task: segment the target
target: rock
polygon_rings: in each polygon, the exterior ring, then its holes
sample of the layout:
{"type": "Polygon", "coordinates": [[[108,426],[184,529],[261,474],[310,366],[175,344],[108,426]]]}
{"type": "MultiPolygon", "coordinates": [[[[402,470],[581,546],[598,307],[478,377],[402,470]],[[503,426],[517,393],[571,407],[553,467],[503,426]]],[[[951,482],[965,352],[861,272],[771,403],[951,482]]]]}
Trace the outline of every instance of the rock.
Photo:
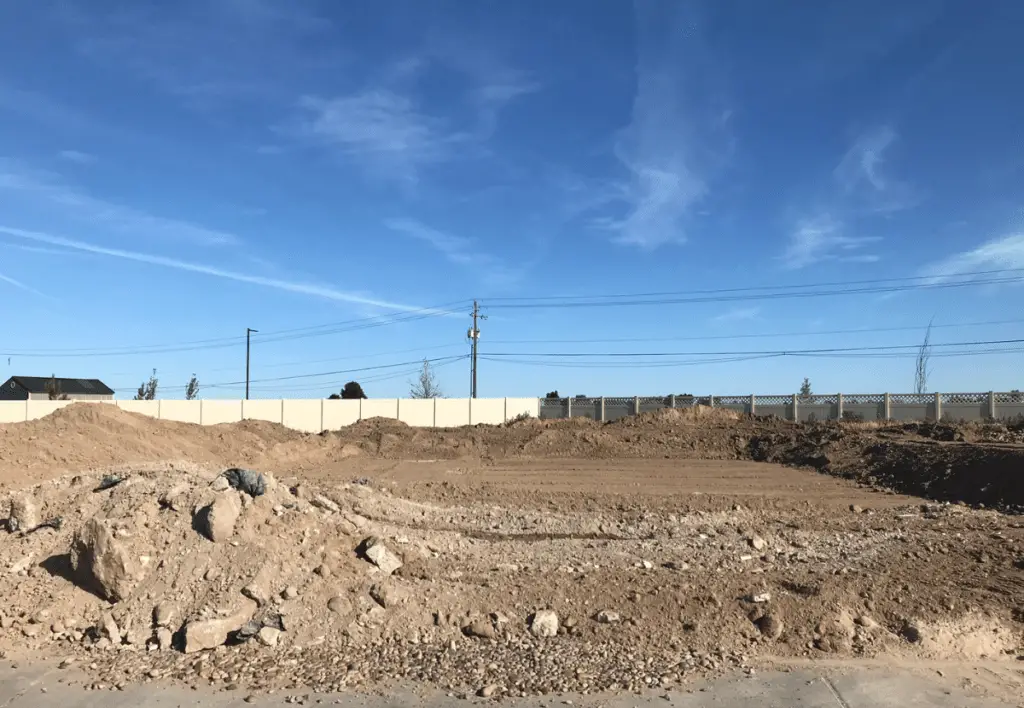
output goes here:
{"type": "Polygon", "coordinates": [[[372,536],[367,538],[362,542],[357,550],[368,560],[382,570],[385,574],[389,575],[398,569],[402,567],[403,563],[399,557],[385,545],[381,539],[372,536]]]}
{"type": "Polygon", "coordinates": [[[770,602],[771,598],[771,594],[766,592],[767,593],[755,594],[750,596],[750,601],[757,603],[766,603],[770,602]]]}
{"type": "Polygon", "coordinates": [[[867,615],[861,615],[856,617],[854,621],[856,624],[866,629],[873,629],[878,627],[878,623],[871,617],[867,615]]]}
{"type": "Polygon", "coordinates": [[[238,497],[235,493],[228,492],[217,495],[216,499],[210,504],[198,511],[194,520],[196,529],[211,541],[217,543],[229,541],[234,533],[235,525],[242,511],[238,497]]]}
{"type": "Polygon", "coordinates": [[[221,492],[226,491],[232,487],[225,476],[219,475],[210,483],[210,489],[215,492],[221,492]]]}
{"type": "Polygon", "coordinates": [[[748,542],[752,548],[758,551],[761,551],[767,548],[767,542],[759,536],[755,535],[748,538],[748,542]]]}
{"type": "Polygon", "coordinates": [[[21,631],[23,635],[27,638],[35,638],[41,633],[42,629],[41,625],[33,624],[26,624],[21,626],[21,631]]]}
{"type": "Polygon", "coordinates": [[[100,624],[100,628],[104,635],[114,644],[120,644],[122,640],[122,634],[120,629],[110,613],[102,613],[100,624]]]}
{"type": "Polygon", "coordinates": [[[321,564],[314,569],[314,573],[323,578],[331,577],[332,572],[330,567],[326,564],[321,564]]]}
{"type": "Polygon", "coordinates": [[[238,611],[226,618],[191,621],[185,625],[184,634],[184,653],[189,654],[204,650],[213,649],[224,644],[230,634],[237,631],[252,618],[257,609],[256,603],[246,599],[238,611]]]}
{"type": "Polygon", "coordinates": [[[129,554],[103,523],[96,519],[89,519],[76,534],[73,539],[70,557],[71,566],[82,584],[108,601],[117,602],[127,597],[130,593],[138,579],[138,570],[134,557],[129,554]]]}
{"type": "Polygon", "coordinates": [[[167,508],[173,511],[179,512],[184,508],[185,498],[185,494],[190,490],[190,486],[186,483],[180,483],[163,493],[158,500],[161,507],[167,508]]]}
{"type": "Polygon", "coordinates": [[[299,594],[297,589],[293,586],[288,586],[282,593],[282,597],[286,600],[292,600],[298,597],[299,594]]]}
{"type": "Polygon", "coordinates": [[[370,589],[369,593],[372,599],[376,601],[381,607],[388,608],[392,608],[404,600],[404,593],[391,582],[374,584],[370,589]]]}
{"type": "Polygon", "coordinates": [[[173,604],[169,602],[162,602],[153,609],[153,625],[157,627],[169,627],[177,613],[177,611],[173,604]]]}
{"type": "Polygon", "coordinates": [[[462,627],[463,633],[467,636],[488,639],[494,639],[498,636],[494,627],[490,621],[484,618],[478,618],[473,620],[468,624],[462,627]]]}
{"type": "Polygon", "coordinates": [[[230,486],[249,495],[251,497],[256,497],[265,494],[267,486],[267,480],[262,473],[251,470],[240,468],[230,468],[222,474],[230,486]]]}
{"type": "Polygon", "coordinates": [[[32,498],[26,495],[21,495],[13,498],[10,503],[10,510],[8,518],[8,531],[12,532],[23,531],[27,531],[38,525],[39,521],[38,510],[32,498]]]}
{"type": "Polygon", "coordinates": [[[310,501],[311,504],[319,508],[332,512],[339,512],[340,508],[337,503],[323,495],[317,494],[310,501]]]}
{"type": "Polygon", "coordinates": [[[596,621],[603,624],[610,624],[619,622],[621,618],[618,612],[607,610],[602,610],[595,615],[596,621]]]}
{"type": "Polygon", "coordinates": [[[205,581],[211,582],[217,580],[220,576],[220,571],[217,567],[213,566],[206,570],[203,577],[205,581]]]}
{"type": "Polygon", "coordinates": [[[540,610],[533,615],[530,624],[530,632],[537,637],[553,637],[557,635],[559,627],[559,619],[557,614],[551,610],[540,610]]]}
{"type": "Polygon", "coordinates": [[[344,596],[338,595],[331,598],[327,605],[330,612],[341,615],[349,614],[352,610],[352,603],[344,596]]]}
{"type": "Polygon", "coordinates": [[[157,645],[160,650],[166,651],[172,648],[173,638],[173,633],[168,627],[162,627],[157,630],[156,635],[157,645]]]}
{"type": "Polygon", "coordinates": [[[496,684],[490,684],[480,688],[477,692],[477,696],[485,698],[490,698],[494,696],[498,691],[500,687],[496,684]]]}
{"type": "Polygon", "coordinates": [[[852,504],[851,504],[849,508],[852,513],[854,513],[859,514],[864,512],[864,509],[858,505],[852,504]]]}
{"type": "Polygon", "coordinates": [[[32,564],[34,556],[30,555],[24,557],[10,566],[9,572],[13,575],[17,575],[28,570],[32,564]]]}
{"type": "Polygon", "coordinates": [[[273,627],[265,626],[261,628],[257,634],[258,641],[265,646],[270,647],[277,647],[282,631],[273,627]]]}
{"type": "Polygon", "coordinates": [[[920,643],[923,638],[920,627],[913,623],[907,623],[902,629],[900,633],[909,643],[920,643]]]}
{"type": "Polygon", "coordinates": [[[654,565],[651,561],[645,560],[644,559],[641,563],[642,567],[647,570],[653,569],[654,565]]]}
{"type": "Polygon", "coordinates": [[[771,639],[777,639],[783,634],[784,626],[782,620],[771,614],[766,614],[758,619],[755,623],[763,635],[771,639]]]}
{"type": "Polygon", "coordinates": [[[62,660],[57,668],[63,669],[67,669],[75,663],[75,658],[71,657],[62,660]]]}

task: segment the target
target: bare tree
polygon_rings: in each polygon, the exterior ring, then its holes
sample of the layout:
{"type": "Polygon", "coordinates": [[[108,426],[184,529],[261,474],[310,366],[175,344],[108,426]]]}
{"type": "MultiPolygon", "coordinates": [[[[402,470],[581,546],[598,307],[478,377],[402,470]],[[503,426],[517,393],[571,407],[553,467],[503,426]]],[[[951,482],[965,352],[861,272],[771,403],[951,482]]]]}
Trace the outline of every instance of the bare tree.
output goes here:
{"type": "Polygon", "coordinates": [[[155,400],[158,384],[158,380],[156,376],[156,369],[154,368],[151,376],[148,382],[141,383],[134,400],[155,400]]]}
{"type": "Polygon", "coordinates": [[[50,380],[47,383],[45,387],[49,400],[69,400],[68,395],[62,392],[60,384],[55,375],[52,375],[50,380]]]}
{"type": "Polygon", "coordinates": [[[199,382],[196,375],[193,373],[185,389],[185,396],[186,400],[193,400],[197,397],[199,390],[199,382]]]}
{"type": "Polygon", "coordinates": [[[915,393],[922,394],[927,392],[928,384],[928,380],[930,373],[929,365],[931,353],[930,336],[932,328],[932,322],[930,321],[926,331],[924,339],[919,349],[915,362],[915,393]]]}
{"type": "Polygon", "coordinates": [[[434,373],[431,369],[428,361],[424,360],[422,369],[416,382],[411,385],[410,393],[410,397],[416,399],[430,399],[443,397],[443,394],[436,380],[434,373]]]}

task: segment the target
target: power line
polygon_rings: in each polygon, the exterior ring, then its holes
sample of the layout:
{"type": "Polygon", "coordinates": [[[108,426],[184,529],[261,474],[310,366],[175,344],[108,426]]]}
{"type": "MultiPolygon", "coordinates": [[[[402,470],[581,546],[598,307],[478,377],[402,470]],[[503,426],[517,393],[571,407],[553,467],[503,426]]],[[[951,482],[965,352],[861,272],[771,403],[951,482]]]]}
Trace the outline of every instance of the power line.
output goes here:
{"type": "MultiPolygon", "coordinates": [[[[686,304],[758,300],[797,299],[803,298],[865,294],[874,294],[958,288],[987,285],[1017,283],[1024,282],[1024,277],[1014,277],[918,284],[808,291],[756,293],[706,296],[689,296],[694,294],[738,292],[745,289],[710,291],[693,291],[676,293],[671,296],[652,298],[640,295],[647,299],[619,300],[597,299],[605,296],[593,296],[589,301],[565,301],[557,302],[537,300],[532,302],[488,303],[488,307],[494,309],[542,309],[612,307],[686,304]]],[[[801,286],[785,286],[792,288],[801,286]]]]}
{"type": "MultiPolygon", "coordinates": [[[[752,286],[736,288],[678,291],[669,291],[627,294],[577,295],[565,295],[502,297],[490,298],[490,302],[564,300],[583,300],[597,298],[605,298],[662,297],[682,295],[713,294],[756,291],[761,290],[779,290],[873,284],[936,280],[939,276],[905,276],[889,278],[846,281],[836,281],[788,285],[752,286]]],[[[953,277],[962,278],[984,275],[995,275],[1011,273],[1024,273],[1024,268],[961,272],[953,275],[953,277]]]]}
{"type": "MultiPolygon", "coordinates": [[[[767,338],[845,334],[858,334],[926,330],[928,325],[907,327],[886,327],[837,330],[797,331],[774,333],[750,333],[722,335],[668,337],[659,337],[655,338],[645,337],[582,339],[503,339],[487,340],[493,344],[575,344],[660,342],[679,341],[698,341],[767,338]]],[[[932,329],[953,328],[1015,324],[1024,324],[1024,319],[975,322],[932,325],[932,329]]]]}

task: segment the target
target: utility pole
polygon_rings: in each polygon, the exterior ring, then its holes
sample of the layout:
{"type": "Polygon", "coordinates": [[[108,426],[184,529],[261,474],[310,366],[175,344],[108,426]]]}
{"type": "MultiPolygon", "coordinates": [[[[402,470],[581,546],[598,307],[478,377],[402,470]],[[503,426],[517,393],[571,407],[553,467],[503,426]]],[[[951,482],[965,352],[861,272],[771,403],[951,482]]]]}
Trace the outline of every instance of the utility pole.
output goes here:
{"type": "Polygon", "coordinates": [[[249,397],[250,367],[250,354],[251,346],[250,335],[253,333],[258,333],[258,330],[247,327],[246,366],[246,375],[245,398],[247,401],[249,397]]]}
{"type": "Polygon", "coordinates": [[[471,387],[470,394],[471,398],[477,398],[477,381],[478,359],[478,344],[480,333],[478,326],[478,321],[487,318],[479,313],[479,303],[474,299],[472,316],[473,320],[472,328],[468,331],[467,336],[470,338],[472,351],[471,356],[471,387]]]}

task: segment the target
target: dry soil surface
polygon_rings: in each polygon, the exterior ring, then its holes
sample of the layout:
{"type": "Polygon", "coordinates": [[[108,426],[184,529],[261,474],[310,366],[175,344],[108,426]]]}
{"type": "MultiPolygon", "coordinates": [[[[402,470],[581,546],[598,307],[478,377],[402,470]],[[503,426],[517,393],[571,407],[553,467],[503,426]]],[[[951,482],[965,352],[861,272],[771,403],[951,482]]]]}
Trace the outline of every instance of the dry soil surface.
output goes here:
{"type": "Polygon", "coordinates": [[[434,431],[411,429],[391,421],[368,421],[336,433],[308,436],[258,422],[205,428],[141,418],[106,406],[70,406],[43,420],[0,428],[0,518],[11,503],[7,531],[0,530],[0,650],[10,658],[61,659],[85,671],[91,688],[114,688],[138,681],[167,680],[257,692],[289,688],[386,690],[399,684],[492,696],[677,687],[700,677],[783,662],[836,660],[985,661],[1005,667],[1005,681],[1024,692],[1024,523],[1014,512],[1022,502],[1019,433],[1002,427],[799,425],[708,411],[643,416],[613,426],[574,421],[434,431]],[[221,471],[236,463],[264,472],[265,491],[255,496],[231,487],[221,471]],[[899,494],[895,489],[929,494],[933,500],[899,494]]]}

